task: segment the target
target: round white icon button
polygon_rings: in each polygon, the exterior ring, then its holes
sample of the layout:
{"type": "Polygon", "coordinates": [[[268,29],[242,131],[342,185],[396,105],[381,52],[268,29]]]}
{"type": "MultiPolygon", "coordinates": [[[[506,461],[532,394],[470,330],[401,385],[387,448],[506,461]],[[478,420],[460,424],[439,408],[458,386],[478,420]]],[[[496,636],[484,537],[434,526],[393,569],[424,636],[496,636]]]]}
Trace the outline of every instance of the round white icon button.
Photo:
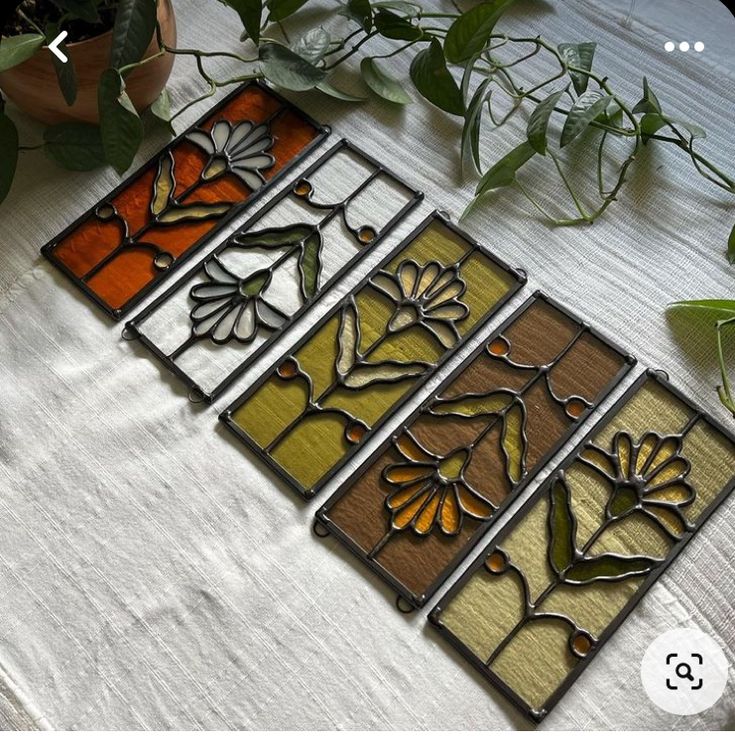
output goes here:
{"type": "Polygon", "coordinates": [[[645,690],[651,701],[667,712],[678,715],[690,715],[699,713],[709,708],[719,700],[727,684],[728,672],[728,662],[723,651],[712,637],[696,629],[681,628],[668,631],[654,640],[647,649],[641,665],[641,679],[645,690]]]}

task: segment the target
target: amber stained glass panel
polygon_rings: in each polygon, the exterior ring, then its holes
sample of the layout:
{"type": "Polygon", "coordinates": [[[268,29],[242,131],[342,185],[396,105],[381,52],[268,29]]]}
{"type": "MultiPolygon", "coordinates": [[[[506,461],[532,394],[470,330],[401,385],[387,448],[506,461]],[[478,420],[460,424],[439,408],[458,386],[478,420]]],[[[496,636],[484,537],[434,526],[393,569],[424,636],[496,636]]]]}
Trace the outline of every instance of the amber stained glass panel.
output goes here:
{"type": "Polygon", "coordinates": [[[486,531],[494,519],[628,371],[634,361],[558,305],[538,293],[484,342],[321,508],[316,517],[414,607],[422,606],[486,531]]]}
{"type": "Polygon", "coordinates": [[[435,212],[383,261],[302,340],[221,415],[228,427],[304,497],[309,499],[407,397],[525,281],[523,275],[511,269],[435,212]]]}
{"type": "Polygon", "coordinates": [[[214,230],[237,213],[329,132],[263,84],[249,83],[235,91],[121,185],[42,249],[42,253],[112,317],[119,317],[134,306],[179,265],[214,230]]]}
{"type": "Polygon", "coordinates": [[[445,595],[430,615],[433,624],[489,679],[535,722],[541,720],[555,705],[636,604],[735,486],[735,438],[681,395],[656,372],[646,372],[633,386],[502,530],[486,551],[445,595]]]}
{"type": "Polygon", "coordinates": [[[247,368],[362,256],[368,254],[422,198],[379,162],[343,139],[269,202],[189,272],[126,325],[126,337],[137,338],[189,386],[190,399],[211,402],[247,368]]]}

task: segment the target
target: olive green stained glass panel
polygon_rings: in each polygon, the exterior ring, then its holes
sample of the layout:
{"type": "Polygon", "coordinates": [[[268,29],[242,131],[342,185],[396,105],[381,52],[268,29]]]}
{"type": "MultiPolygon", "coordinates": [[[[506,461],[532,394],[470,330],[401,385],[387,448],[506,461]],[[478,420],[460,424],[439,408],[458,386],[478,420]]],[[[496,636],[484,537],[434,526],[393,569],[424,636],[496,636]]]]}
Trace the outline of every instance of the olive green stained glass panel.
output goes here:
{"type": "Polygon", "coordinates": [[[438,214],[433,213],[318,324],[247,391],[221,415],[227,426],[304,497],[309,499],[405,399],[443,363],[453,351],[521,287],[525,279],[438,214]]]}
{"type": "Polygon", "coordinates": [[[431,622],[500,690],[533,720],[540,721],[559,700],[649,588],[735,486],[735,442],[732,435],[678,393],[657,372],[648,372],[641,377],[595,428],[589,438],[573,452],[530,499],[430,613],[431,622]]]}

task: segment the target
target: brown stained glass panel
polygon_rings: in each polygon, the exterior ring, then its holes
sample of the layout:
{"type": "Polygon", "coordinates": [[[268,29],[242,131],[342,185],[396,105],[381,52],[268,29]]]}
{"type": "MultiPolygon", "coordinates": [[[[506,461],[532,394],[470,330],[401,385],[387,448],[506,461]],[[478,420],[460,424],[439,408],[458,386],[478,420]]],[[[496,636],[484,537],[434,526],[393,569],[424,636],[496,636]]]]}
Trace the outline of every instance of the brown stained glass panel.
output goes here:
{"type": "Polygon", "coordinates": [[[735,486],[735,438],[668,384],[659,372],[644,373],[593,429],[590,435],[541,486],[444,597],[430,615],[431,622],[487,678],[533,720],[540,721],[560,699],[633,608],[735,486]]]}
{"type": "Polygon", "coordinates": [[[118,318],[140,301],[214,231],[243,208],[329,133],[326,129],[265,86],[253,82],[239,88],[126,181],[43,248],[41,252],[111,316],[118,318]]]}
{"type": "Polygon", "coordinates": [[[538,293],[506,323],[489,337],[334,495],[316,515],[319,521],[398,591],[400,597],[414,607],[422,606],[485,532],[498,513],[513,500],[525,483],[538,471],[630,368],[633,361],[555,303],[538,293]]]}
{"type": "Polygon", "coordinates": [[[228,428],[289,483],[302,497],[311,498],[341,465],[363,445],[389,415],[522,285],[525,277],[505,265],[435,211],[393,251],[303,339],[221,415],[228,428]]]}
{"type": "Polygon", "coordinates": [[[344,139],[318,159],[194,267],[125,326],[125,337],[139,339],[161,362],[188,385],[190,400],[212,402],[274,343],[315,302],[359,260],[370,253],[423,197],[376,160],[344,139]]]}

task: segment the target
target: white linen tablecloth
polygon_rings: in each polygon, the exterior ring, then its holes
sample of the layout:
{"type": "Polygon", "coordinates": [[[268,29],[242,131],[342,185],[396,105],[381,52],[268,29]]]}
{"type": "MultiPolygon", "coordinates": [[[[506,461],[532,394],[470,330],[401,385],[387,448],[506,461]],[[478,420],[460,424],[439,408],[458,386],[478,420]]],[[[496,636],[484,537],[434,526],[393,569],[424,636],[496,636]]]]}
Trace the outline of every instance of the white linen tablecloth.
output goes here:
{"type": "MultiPolygon", "coordinates": [[[[372,99],[363,105],[344,104],[318,94],[286,94],[316,118],[333,126],[336,136],[347,136],[427,193],[422,207],[209,410],[191,406],[178,383],[86,300],[38,254],[39,247],[119,181],[110,170],[84,174],[61,171],[37,152],[23,153],[12,194],[0,208],[0,728],[526,728],[522,717],[427,627],[426,609],[407,617],[394,610],[392,593],[333,540],[317,540],[310,528],[318,502],[304,505],[219,427],[216,414],[436,205],[459,217],[475,183],[458,172],[459,123],[420,101],[402,111],[372,99]]],[[[500,322],[536,287],[549,292],[635,353],[643,365],[666,368],[673,382],[726,422],[713,390],[718,378],[711,333],[665,315],[666,304],[682,297],[733,296],[733,272],[723,256],[734,203],[694,174],[684,155],[655,145],[647,149],[619,203],[592,227],[550,229],[507,194],[469,218],[465,227],[505,259],[528,270],[530,286],[493,321],[500,322]]],[[[633,102],[645,73],[667,110],[707,127],[705,151],[730,170],[735,162],[734,19],[720,2],[520,1],[499,28],[556,41],[597,40],[597,67],[633,102]],[[663,51],[669,38],[707,44],[702,54],[663,51]]],[[[544,723],[544,728],[735,728],[735,690],[731,683],[716,706],[696,717],[670,716],[648,702],[639,679],[640,660],[648,644],[666,628],[695,625],[715,637],[735,663],[735,571],[735,503],[724,504],[662,579],[653,588],[544,723]]],[[[235,47],[233,14],[217,2],[176,1],[180,46],[235,47]]],[[[179,107],[203,88],[187,61],[178,60],[169,86],[179,107]]],[[[520,119],[506,130],[482,138],[485,163],[514,146],[524,124],[520,119]]],[[[36,141],[42,129],[14,112],[26,144],[36,141]]],[[[151,135],[136,162],[141,163],[165,142],[151,135]]],[[[538,181],[552,200],[565,198],[557,181],[538,181]]],[[[365,450],[333,482],[329,492],[369,453],[365,450]]],[[[389,69],[405,77],[408,62],[394,57],[389,69]]],[[[430,388],[471,349],[460,351],[430,388]]],[[[205,103],[184,117],[187,125],[207,108],[205,103]]],[[[382,54],[394,46],[378,40],[371,48],[382,54]]],[[[231,64],[214,61],[212,69],[227,74],[231,64]]],[[[496,523],[482,546],[509,517],[496,523]]]]}

